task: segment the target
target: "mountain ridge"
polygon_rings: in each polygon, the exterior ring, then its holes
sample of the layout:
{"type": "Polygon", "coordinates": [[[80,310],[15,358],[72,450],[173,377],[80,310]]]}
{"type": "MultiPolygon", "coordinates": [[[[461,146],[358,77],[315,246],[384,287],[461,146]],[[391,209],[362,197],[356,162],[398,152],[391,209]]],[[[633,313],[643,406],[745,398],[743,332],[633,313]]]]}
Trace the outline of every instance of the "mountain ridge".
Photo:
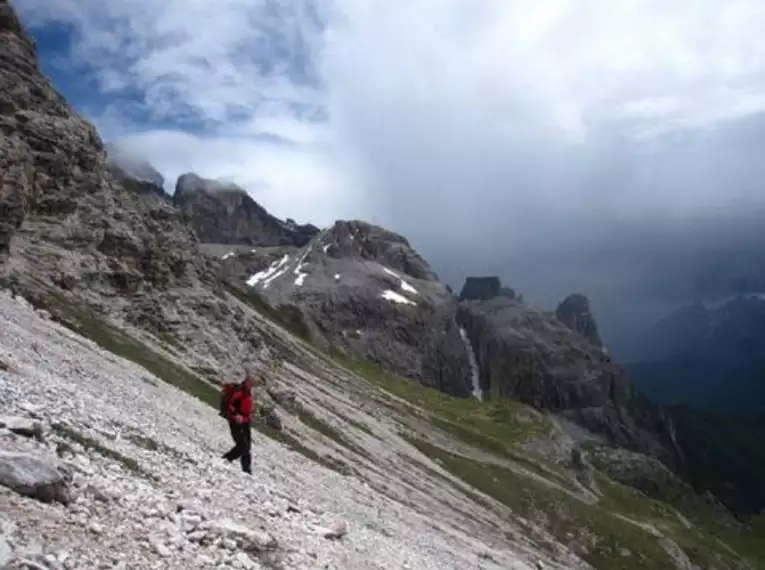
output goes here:
{"type": "MultiPolygon", "coordinates": [[[[216,521],[209,499],[218,484],[233,481],[212,461],[227,435],[215,412],[219,382],[240,377],[243,363],[253,363],[267,383],[259,390],[255,439],[262,479],[236,485],[237,496],[278,496],[281,477],[350,519],[349,532],[338,544],[314,533],[310,504],[276,510],[258,500],[254,509],[235,509],[239,535],[260,527],[281,530],[277,547],[259,562],[297,570],[350,562],[359,568],[370,555],[382,569],[478,566],[489,569],[575,568],[654,567],[733,570],[751,565],[710,539],[718,528],[701,517],[680,528],[675,508],[621,486],[589,461],[599,451],[610,466],[625,467],[615,450],[582,427],[568,426],[542,403],[539,410],[511,398],[472,399],[474,373],[469,345],[479,365],[491,361],[478,334],[461,335],[458,300],[402,236],[362,222],[342,222],[313,236],[306,245],[240,246],[261,269],[235,283],[226,268],[240,258],[239,250],[215,255],[172,201],[116,177],[97,131],[69,107],[39,70],[34,48],[7,0],[0,0],[0,143],[2,238],[0,310],[7,325],[0,330],[0,390],[12,413],[26,422],[36,414],[54,432],[52,447],[3,428],[0,445],[55,466],[69,445],[75,465],[91,465],[64,485],[77,494],[95,523],[84,532],[76,515],[3,490],[2,512],[31,527],[48,516],[75,541],[75,558],[90,568],[107,562],[99,546],[118,553],[122,532],[99,526],[130,514],[123,506],[89,498],[103,477],[125,491],[132,509],[130,488],[139,489],[160,509],[179,477],[189,483],[193,509],[216,521]],[[338,354],[331,343],[317,346],[293,331],[296,324],[350,344],[360,322],[373,329],[377,345],[394,344],[382,369],[352,351],[338,354]],[[391,373],[403,363],[429,379],[421,384],[391,373]],[[155,402],[178,401],[189,414],[165,413],[155,402]],[[308,463],[320,482],[289,473],[308,463]],[[136,416],[161,429],[136,435],[136,416]],[[386,505],[387,519],[373,523],[369,514],[386,505]],[[42,389],[28,394],[19,389],[38,381],[42,389]]],[[[559,351],[548,346],[554,337],[579,355],[572,366],[580,381],[569,382],[560,403],[603,405],[611,436],[628,435],[631,428],[621,415],[635,419],[627,383],[599,381],[593,372],[613,366],[591,341],[546,312],[537,312],[537,329],[521,328],[532,367],[556,376],[559,351]]],[[[175,531],[155,544],[130,544],[139,568],[241,563],[242,543],[190,539],[175,531]]],[[[652,467],[644,455],[633,453],[629,476],[652,467]]],[[[490,321],[485,335],[509,342],[501,321],[490,321]]],[[[534,370],[517,384],[485,383],[486,390],[533,384],[534,370]]],[[[42,552],[62,547],[61,537],[52,532],[42,552]]],[[[679,483],[677,487],[695,508],[698,498],[679,483]]],[[[503,299],[523,315],[529,315],[518,299],[503,299]]],[[[186,524],[165,510],[161,521],[186,524]]],[[[8,533],[1,523],[0,545],[8,533]]]]}

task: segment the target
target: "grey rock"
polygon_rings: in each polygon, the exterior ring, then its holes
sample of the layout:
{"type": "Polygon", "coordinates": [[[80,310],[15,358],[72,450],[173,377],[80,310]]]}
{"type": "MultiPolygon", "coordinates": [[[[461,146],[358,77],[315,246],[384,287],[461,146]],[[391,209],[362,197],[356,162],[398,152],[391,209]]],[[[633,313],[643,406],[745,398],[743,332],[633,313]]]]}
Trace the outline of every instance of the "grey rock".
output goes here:
{"type": "Polygon", "coordinates": [[[460,303],[458,321],[471,341],[480,372],[481,389],[490,396],[516,398],[537,408],[555,412],[608,439],[612,444],[638,450],[659,457],[674,465],[677,457],[671,434],[671,427],[659,409],[649,403],[635,391],[624,369],[611,361],[600,348],[562,323],[554,314],[529,307],[517,299],[495,297],[489,300],[467,300],[460,303]]]}
{"type": "Polygon", "coordinates": [[[578,293],[570,295],[559,304],[556,310],[556,317],[569,328],[587,339],[596,346],[601,347],[603,344],[599,334],[597,325],[591,311],[589,301],[586,296],[578,293]]]}
{"type": "Polygon", "coordinates": [[[221,519],[211,522],[207,529],[208,535],[222,540],[226,538],[236,540],[244,551],[255,553],[276,549],[278,545],[276,539],[264,531],[251,529],[228,519],[221,519]]]}
{"type": "Polygon", "coordinates": [[[336,521],[326,528],[321,527],[317,530],[324,538],[335,540],[344,537],[348,532],[347,524],[343,521],[336,521]]]}
{"type": "Polygon", "coordinates": [[[22,495],[31,497],[46,503],[55,502],[66,504],[72,502],[71,484],[72,474],[66,467],[52,458],[21,453],[15,453],[0,451],[0,484],[9,488],[22,495]]]}
{"type": "Polygon", "coordinates": [[[187,173],[178,178],[173,199],[174,204],[179,208],[202,242],[222,244],[238,244],[264,246],[289,245],[303,246],[318,233],[319,229],[311,225],[296,225],[293,220],[283,221],[271,215],[244,190],[236,185],[202,178],[192,173],[187,173]]]}
{"type": "Polygon", "coordinates": [[[27,418],[12,416],[0,416],[0,428],[4,428],[14,433],[27,437],[33,437],[39,441],[43,441],[43,428],[41,422],[27,418]]]}
{"type": "Polygon", "coordinates": [[[459,300],[489,300],[498,297],[505,297],[512,299],[516,299],[516,293],[510,288],[503,286],[499,278],[495,276],[488,276],[486,277],[468,277],[465,282],[459,296],[459,300]]]}
{"type": "Polygon", "coordinates": [[[364,357],[395,373],[455,395],[469,396],[472,392],[469,356],[455,321],[457,302],[435,273],[402,236],[375,226],[356,221],[341,221],[323,232],[297,253],[284,255],[264,270],[252,276],[247,282],[278,311],[293,330],[325,347],[332,347],[351,357],[364,357]]]}
{"type": "Polygon", "coordinates": [[[11,561],[14,556],[11,541],[11,537],[15,531],[15,524],[8,520],[0,516],[0,568],[5,568],[7,564],[11,561]]]}

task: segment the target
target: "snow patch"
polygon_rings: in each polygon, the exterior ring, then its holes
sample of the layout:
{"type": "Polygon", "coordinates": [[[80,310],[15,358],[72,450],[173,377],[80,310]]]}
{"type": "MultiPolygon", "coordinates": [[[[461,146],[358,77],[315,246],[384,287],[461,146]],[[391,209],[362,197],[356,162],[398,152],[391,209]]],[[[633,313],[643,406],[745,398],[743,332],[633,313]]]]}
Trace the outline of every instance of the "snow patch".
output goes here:
{"type": "Polygon", "coordinates": [[[402,295],[394,291],[390,290],[385,290],[381,296],[385,299],[391,302],[399,304],[406,304],[415,306],[417,304],[402,295]]]}
{"type": "Polygon", "coordinates": [[[289,262],[289,255],[284,255],[281,259],[272,263],[268,268],[253,275],[246,281],[247,285],[253,287],[261,283],[263,288],[267,288],[272,282],[286,271],[286,267],[283,267],[289,262]]]}
{"type": "Polygon", "coordinates": [[[341,276],[340,274],[336,274],[335,273],[334,278],[336,281],[340,280],[341,276]]]}
{"type": "Polygon", "coordinates": [[[384,272],[400,280],[400,284],[399,285],[403,291],[407,292],[412,294],[419,295],[418,291],[409,283],[406,281],[395,272],[385,267],[383,267],[384,272]]]}
{"type": "Polygon", "coordinates": [[[330,248],[332,244],[327,244],[323,246],[323,252],[326,254],[329,249],[330,248]]]}
{"type": "Polygon", "coordinates": [[[297,286],[302,286],[308,274],[301,271],[304,266],[304,261],[307,256],[311,253],[312,248],[309,246],[299,259],[294,269],[293,268],[293,273],[296,277],[294,284],[297,286]]]}
{"type": "Polygon", "coordinates": [[[222,256],[222,260],[226,260],[234,256],[235,256],[235,252],[228,252],[222,256]]]}
{"type": "Polygon", "coordinates": [[[482,391],[480,385],[480,375],[475,353],[464,328],[460,327],[460,335],[465,346],[468,355],[471,371],[471,381],[473,389],[472,395],[481,402],[483,398],[482,391]]]}

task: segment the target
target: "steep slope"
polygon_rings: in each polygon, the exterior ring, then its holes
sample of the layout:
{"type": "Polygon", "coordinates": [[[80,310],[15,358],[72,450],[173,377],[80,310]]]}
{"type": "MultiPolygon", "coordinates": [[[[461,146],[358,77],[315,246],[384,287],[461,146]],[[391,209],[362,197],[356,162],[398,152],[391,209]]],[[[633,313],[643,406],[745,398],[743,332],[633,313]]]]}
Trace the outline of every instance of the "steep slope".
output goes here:
{"type": "MultiPolygon", "coordinates": [[[[558,420],[511,400],[484,403],[468,398],[454,398],[384,373],[361,360],[337,362],[284,328],[284,313],[230,287],[219,262],[206,255],[176,209],[155,193],[138,191],[111,173],[102,144],[92,127],[73,112],[38,71],[33,47],[6,0],[0,0],[0,97],[3,235],[2,284],[31,300],[37,309],[7,289],[0,290],[0,452],[0,557],[12,556],[11,567],[148,568],[232,567],[307,570],[322,567],[371,569],[430,568],[535,569],[541,568],[690,568],[729,570],[750,567],[728,546],[755,555],[733,539],[750,536],[748,528],[708,526],[702,516],[687,523],[671,508],[619,486],[589,466],[586,450],[579,449],[558,420]],[[216,416],[217,381],[240,374],[242,362],[256,360],[266,383],[254,434],[256,473],[251,481],[217,463],[221,449],[229,445],[225,424],[216,416]],[[50,481],[19,482],[15,466],[36,465],[50,481]],[[26,495],[71,492],[70,505],[48,505],[26,495]],[[346,537],[319,528],[339,518],[348,525],[346,537]],[[44,441],[26,438],[39,420],[44,441]]],[[[422,281],[440,292],[434,276],[402,240],[390,236],[353,243],[360,233],[338,228],[337,249],[352,251],[350,266],[383,264],[398,275],[384,300],[406,298],[422,281]]],[[[308,270],[298,264],[292,285],[308,270]]]]}
{"type": "Polygon", "coordinates": [[[203,243],[235,244],[269,246],[290,245],[301,247],[318,233],[318,228],[309,224],[299,226],[292,220],[282,221],[270,214],[249,196],[246,191],[235,185],[202,178],[192,173],[187,173],[178,178],[173,201],[203,243]]]}
{"type": "Polygon", "coordinates": [[[742,570],[759,566],[738,556],[724,540],[738,548],[749,548],[757,536],[698,503],[699,509],[688,520],[673,509],[619,485],[593,470],[581,453],[551,464],[532,450],[543,444],[571,450],[571,441],[546,416],[511,401],[486,407],[475,400],[455,398],[377,372],[346,369],[293,339],[281,337],[292,348],[290,363],[264,372],[270,390],[293,389],[292,413],[284,413],[286,441],[293,441],[293,451],[261,434],[254,433],[254,478],[250,479],[215,458],[231,444],[214,408],[216,394],[188,396],[149,372],[55,323],[20,299],[0,290],[0,396],[9,430],[0,428],[0,448],[69,474],[58,482],[73,501],[65,508],[10,492],[0,483],[0,546],[0,564],[13,560],[45,566],[66,559],[67,567],[195,568],[215,566],[307,570],[319,567],[372,569],[429,568],[638,570],[642,568],[742,570]],[[26,438],[18,427],[38,421],[44,441],[26,438]]]}
{"type": "Polygon", "coordinates": [[[3,1],[0,34],[0,92],[2,96],[0,159],[4,258],[0,264],[0,279],[51,311],[59,319],[80,326],[116,327],[128,333],[119,343],[125,347],[131,338],[146,338],[160,346],[160,350],[187,351],[184,368],[188,374],[203,373],[217,380],[239,371],[243,360],[256,360],[269,354],[262,335],[252,320],[253,310],[227,293],[217,265],[201,255],[196,237],[173,206],[155,192],[145,192],[114,177],[101,140],[92,126],[77,115],[38,70],[34,45],[22,30],[9,4],[3,1]]]}
{"type": "Polygon", "coordinates": [[[351,356],[367,358],[389,370],[451,394],[467,396],[472,392],[470,361],[458,327],[455,323],[456,301],[432,270],[402,236],[372,225],[356,221],[341,221],[321,233],[302,250],[293,254],[286,253],[267,268],[251,277],[247,282],[276,307],[293,307],[297,310],[314,340],[351,356]]]}

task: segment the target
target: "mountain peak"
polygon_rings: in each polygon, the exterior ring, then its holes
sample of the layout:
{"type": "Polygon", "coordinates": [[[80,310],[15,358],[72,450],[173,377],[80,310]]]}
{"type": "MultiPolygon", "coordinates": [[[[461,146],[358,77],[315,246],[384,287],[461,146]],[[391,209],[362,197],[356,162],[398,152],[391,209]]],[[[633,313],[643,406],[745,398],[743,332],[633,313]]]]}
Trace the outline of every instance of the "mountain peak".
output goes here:
{"type": "Polygon", "coordinates": [[[593,344],[599,347],[603,346],[598,330],[597,324],[591,311],[589,300],[584,294],[578,293],[573,293],[564,299],[557,307],[555,314],[559,321],[588,340],[593,344]]]}
{"type": "Polygon", "coordinates": [[[311,224],[299,225],[293,221],[285,222],[272,215],[252,198],[245,189],[233,183],[207,179],[193,173],[185,173],[178,178],[173,201],[193,228],[202,242],[207,243],[268,246],[291,245],[301,247],[307,244],[320,230],[311,224]]]}
{"type": "Polygon", "coordinates": [[[224,193],[239,194],[250,197],[244,189],[232,182],[226,182],[218,180],[204,178],[193,172],[188,172],[179,176],[176,182],[174,197],[180,199],[190,194],[200,193],[215,194],[224,193]]]}
{"type": "Polygon", "coordinates": [[[489,300],[498,297],[503,297],[511,299],[517,298],[515,291],[510,288],[503,286],[498,276],[484,276],[482,277],[467,277],[459,297],[460,301],[471,300],[489,300]]]}
{"type": "Polygon", "coordinates": [[[403,236],[397,233],[369,223],[357,220],[338,220],[326,233],[322,240],[325,244],[327,255],[336,258],[355,257],[378,262],[393,269],[398,270],[414,278],[433,281],[438,280],[438,276],[423,258],[411,246],[408,240],[403,236]]]}
{"type": "Polygon", "coordinates": [[[166,197],[164,190],[164,177],[147,161],[141,157],[115,144],[111,143],[105,145],[108,166],[110,170],[122,184],[142,189],[144,188],[154,192],[162,197],[166,197]]]}

